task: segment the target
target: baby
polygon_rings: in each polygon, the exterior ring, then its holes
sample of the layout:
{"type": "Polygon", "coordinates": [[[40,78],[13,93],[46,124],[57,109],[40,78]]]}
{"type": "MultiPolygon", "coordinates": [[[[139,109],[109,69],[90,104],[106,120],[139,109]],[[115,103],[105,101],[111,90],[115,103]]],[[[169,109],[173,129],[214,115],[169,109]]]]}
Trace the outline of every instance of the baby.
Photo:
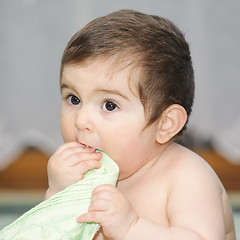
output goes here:
{"type": "Polygon", "coordinates": [[[120,170],[117,186],[103,185],[96,187],[92,194],[92,198],[88,213],[79,216],[76,222],[97,222],[102,226],[94,239],[135,240],[155,239],[216,240],[235,240],[233,217],[227,195],[219,179],[209,165],[198,155],[173,141],[184,131],[191,112],[194,96],[194,79],[191,58],[188,45],[179,29],[167,19],[130,10],[121,10],[97,19],[89,23],[72,37],[64,52],[61,65],[60,80],[62,98],[61,127],[64,142],[49,160],[48,167],[49,187],[46,194],[46,199],[81,179],[88,170],[100,167],[101,154],[97,149],[107,153],[118,165],[120,170]]]}

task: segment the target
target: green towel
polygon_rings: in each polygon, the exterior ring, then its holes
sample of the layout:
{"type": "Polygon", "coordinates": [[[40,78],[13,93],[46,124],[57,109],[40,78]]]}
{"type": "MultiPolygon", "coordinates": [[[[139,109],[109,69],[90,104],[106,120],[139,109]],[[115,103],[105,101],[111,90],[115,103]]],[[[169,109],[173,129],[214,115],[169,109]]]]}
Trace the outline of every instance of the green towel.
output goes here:
{"type": "Polygon", "coordinates": [[[92,192],[95,187],[102,184],[110,184],[115,185],[118,177],[119,169],[116,163],[102,151],[102,158],[100,161],[102,164],[101,168],[88,171],[82,180],[68,187],[62,191],[54,195],[47,200],[42,202],[24,214],[14,222],[3,229],[0,233],[0,240],[36,240],[40,239],[45,240],[92,240],[96,233],[100,227],[100,225],[96,223],[77,223],[75,218],[87,212],[91,199],[92,192]]]}

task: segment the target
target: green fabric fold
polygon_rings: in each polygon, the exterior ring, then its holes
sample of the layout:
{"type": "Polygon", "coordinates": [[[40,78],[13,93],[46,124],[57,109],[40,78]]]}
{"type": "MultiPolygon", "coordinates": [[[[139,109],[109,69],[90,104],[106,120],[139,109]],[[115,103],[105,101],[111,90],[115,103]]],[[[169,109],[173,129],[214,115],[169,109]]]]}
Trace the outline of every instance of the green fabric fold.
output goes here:
{"type": "Polygon", "coordinates": [[[82,214],[87,212],[91,199],[92,192],[95,187],[102,184],[109,184],[116,185],[119,169],[116,163],[108,156],[102,152],[102,158],[100,161],[102,164],[101,168],[88,171],[82,180],[68,187],[62,191],[56,194],[47,200],[42,202],[25,213],[14,222],[3,229],[0,233],[0,240],[45,240],[59,240],[57,239],[66,240],[92,240],[99,229],[100,225],[96,223],[82,223],[80,224],[76,222],[76,218],[82,214]]]}

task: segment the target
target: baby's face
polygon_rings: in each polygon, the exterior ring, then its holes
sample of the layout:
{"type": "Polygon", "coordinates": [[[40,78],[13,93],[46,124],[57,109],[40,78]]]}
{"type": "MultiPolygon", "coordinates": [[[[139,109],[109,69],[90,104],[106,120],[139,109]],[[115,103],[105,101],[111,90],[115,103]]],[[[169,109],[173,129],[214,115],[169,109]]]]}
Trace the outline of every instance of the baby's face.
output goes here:
{"type": "MultiPolygon", "coordinates": [[[[154,124],[147,128],[145,128],[147,121],[145,117],[143,106],[139,98],[136,86],[138,81],[129,78],[130,72],[127,68],[110,75],[108,63],[95,62],[90,65],[80,65],[76,66],[70,65],[65,66],[63,70],[63,77],[61,81],[62,99],[61,122],[62,135],[65,142],[76,141],[83,145],[98,149],[107,153],[119,165],[120,171],[119,180],[124,179],[132,175],[146,164],[153,156],[157,145],[156,140],[156,125],[154,124]]],[[[130,76],[138,75],[137,73],[130,76]]]]}

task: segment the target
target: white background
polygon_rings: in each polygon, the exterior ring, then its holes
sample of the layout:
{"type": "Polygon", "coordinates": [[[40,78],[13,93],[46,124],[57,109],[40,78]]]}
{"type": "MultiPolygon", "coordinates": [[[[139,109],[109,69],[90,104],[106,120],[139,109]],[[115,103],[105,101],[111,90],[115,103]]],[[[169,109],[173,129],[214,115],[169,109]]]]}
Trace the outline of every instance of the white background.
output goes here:
{"type": "Polygon", "coordinates": [[[0,168],[6,167],[23,148],[30,145],[51,153],[62,143],[59,125],[60,99],[59,88],[59,69],[62,52],[71,36],[88,22],[99,16],[104,15],[116,10],[130,8],[150,14],[154,14],[169,18],[178,25],[185,34],[191,48],[195,72],[196,88],[196,98],[193,112],[189,126],[189,132],[197,145],[209,140],[217,150],[231,161],[240,164],[240,76],[239,72],[240,68],[240,1],[236,0],[201,0],[149,0],[145,1],[137,0],[123,0],[119,1],[109,0],[90,0],[86,1],[74,0],[65,1],[61,0],[0,0],[0,168]]]}

